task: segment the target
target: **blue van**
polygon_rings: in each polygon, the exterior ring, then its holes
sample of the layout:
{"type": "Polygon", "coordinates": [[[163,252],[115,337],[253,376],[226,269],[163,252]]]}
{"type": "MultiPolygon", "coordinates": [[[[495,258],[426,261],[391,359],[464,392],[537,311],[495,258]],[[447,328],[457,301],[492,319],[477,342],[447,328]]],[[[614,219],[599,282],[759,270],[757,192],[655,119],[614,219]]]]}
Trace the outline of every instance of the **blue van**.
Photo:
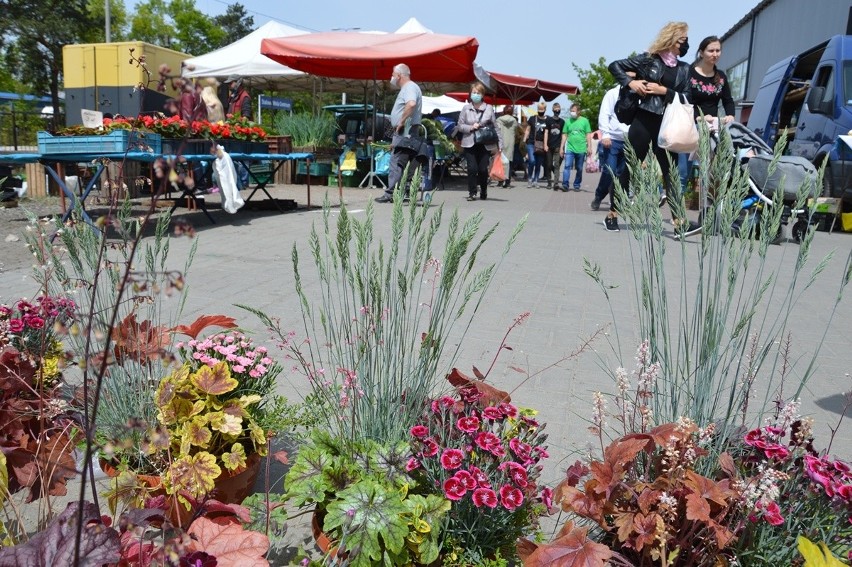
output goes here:
{"type": "Polygon", "coordinates": [[[767,71],[755,100],[747,126],[771,146],[784,137],[787,143],[787,154],[806,158],[819,167],[827,160],[822,196],[841,198],[852,207],[852,159],[837,136],[848,134],[852,128],[852,36],[838,35],[804,52],[778,62],[767,71]]]}

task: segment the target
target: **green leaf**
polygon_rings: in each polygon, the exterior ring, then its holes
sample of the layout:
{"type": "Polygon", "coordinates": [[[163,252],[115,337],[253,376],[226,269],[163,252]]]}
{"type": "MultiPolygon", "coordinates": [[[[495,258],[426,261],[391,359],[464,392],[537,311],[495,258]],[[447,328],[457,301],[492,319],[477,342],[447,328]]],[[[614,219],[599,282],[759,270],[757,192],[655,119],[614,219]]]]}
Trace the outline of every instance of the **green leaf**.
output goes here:
{"type": "Polygon", "coordinates": [[[331,491],[332,487],[325,473],[333,465],[333,457],[329,454],[316,447],[308,445],[301,448],[292,467],[285,477],[285,485],[288,496],[296,506],[301,506],[310,503],[320,503],[324,501],[326,492],[331,491]]]}
{"type": "Polygon", "coordinates": [[[323,528],[328,532],[336,532],[341,535],[341,549],[350,552],[353,567],[370,566],[372,561],[378,561],[382,559],[384,548],[394,554],[399,554],[405,545],[405,538],[409,531],[408,524],[405,517],[406,508],[397,492],[388,490],[373,480],[364,480],[349,487],[338,494],[338,499],[329,505],[323,528]]]}
{"type": "Polygon", "coordinates": [[[6,494],[8,493],[8,470],[6,464],[6,458],[4,453],[0,452],[0,505],[5,501],[6,494]]]}
{"type": "Polygon", "coordinates": [[[451,508],[451,502],[440,496],[431,494],[426,496],[416,495],[410,495],[403,501],[408,511],[407,520],[410,524],[410,528],[419,538],[408,537],[409,545],[415,547],[418,562],[422,564],[430,564],[437,560],[440,550],[440,527],[442,523],[442,518],[451,508]],[[428,527],[428,531],[424,531],[424,522],[428,527]]]}

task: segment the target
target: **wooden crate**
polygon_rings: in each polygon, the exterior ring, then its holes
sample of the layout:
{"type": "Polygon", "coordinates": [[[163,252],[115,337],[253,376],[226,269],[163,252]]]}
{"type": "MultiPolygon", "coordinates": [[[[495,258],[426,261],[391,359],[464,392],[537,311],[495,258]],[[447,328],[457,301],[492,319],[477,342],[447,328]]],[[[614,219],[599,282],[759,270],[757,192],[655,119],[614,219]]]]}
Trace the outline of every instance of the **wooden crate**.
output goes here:
{"type": "Polygon", "coordinates": [[[39,163],[26,164],[25,168],[27,183],[27,197],[46,197],[48,194],[48,186],[46,173],[43,165],[39,163]]]}

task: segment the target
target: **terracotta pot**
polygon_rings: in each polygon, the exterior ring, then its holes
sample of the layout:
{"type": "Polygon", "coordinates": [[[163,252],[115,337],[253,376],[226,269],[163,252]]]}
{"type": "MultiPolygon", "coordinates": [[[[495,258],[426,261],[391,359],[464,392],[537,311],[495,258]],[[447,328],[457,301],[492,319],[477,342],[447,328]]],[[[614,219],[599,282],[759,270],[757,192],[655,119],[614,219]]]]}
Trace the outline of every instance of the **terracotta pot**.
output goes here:
{"type": "MultiPolygon", "coordinates": [[[[337,559],[337,553],[338,549],[333,544],[332,538],[322,530],[322,527],[325,515],[325,511],[320,511],[315,509],[312,516],[311,525],[313,535],[317,546],[323,554],[333,559],[337,559]]],[[[341,559],[345,559],[347,554],[341,554],[341,559]]]]}
{"type": "MultiPolygon", "coordinates": [[[[223,468],[221,473],[214,482],[215,487],[210,496],[226,504],[240,504],[252,491],[260,470],[261,456],[255,453],[248,457],[246,468],[241,472],[234,474],[223,468]]],[[[191,518],[191,511],[187,511],[176,499],[167,497],[167,517],[174,524],[182,526],[187,525],[191,518]]],[[[138,474],[137,477],[144,486],[153,489],[151,497],[166,495],[165,490],[162,486],[162,478],[157,475],[150,475],[138,474]]],[[[119,471],[108,461],[101,459],[100,464],[103,471],[110,478],[118,477],[119,471]]]]}

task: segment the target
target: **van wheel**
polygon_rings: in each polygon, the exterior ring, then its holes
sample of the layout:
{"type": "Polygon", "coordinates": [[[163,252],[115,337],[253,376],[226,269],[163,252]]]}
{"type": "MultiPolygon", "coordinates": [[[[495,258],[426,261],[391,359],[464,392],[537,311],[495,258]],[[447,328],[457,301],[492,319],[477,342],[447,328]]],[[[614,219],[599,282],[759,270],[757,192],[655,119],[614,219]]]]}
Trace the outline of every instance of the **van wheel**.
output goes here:
{"type": "Polygon", "coordinates": [[[828,164],[826,164],[822,181],[822,186],[821,197],[832,197],[834,193],[833,178],[831,172],[831,166],[828,164]]]}

